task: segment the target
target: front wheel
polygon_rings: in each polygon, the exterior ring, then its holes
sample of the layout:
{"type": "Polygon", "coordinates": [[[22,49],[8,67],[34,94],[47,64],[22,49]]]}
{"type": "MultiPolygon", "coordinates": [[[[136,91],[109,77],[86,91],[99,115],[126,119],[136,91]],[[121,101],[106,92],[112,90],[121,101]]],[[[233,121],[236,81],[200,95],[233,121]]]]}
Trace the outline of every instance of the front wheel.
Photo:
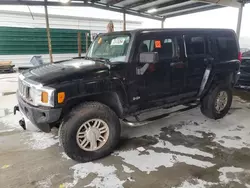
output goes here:
{"type": "Polygon", "coordinates": [[[75,108],[65,119],[60,129],[60,134],[62,145],[66,154],[71,158],[79,162],[87,162],[101,158],[108,155],[112,152],[119,142],[121,129],[119,120],[116,114],[107,106],[103,104],[96,102],[89,102],[75,108]]]}
{"type": "Polygon", "coordinates": [[[201,101],[201,112],[206,116],[212,119],[220,119],[224,117],[228,112],[231,106],[232,102],[232,89],[228,86],[218,85],[209,92],[201,101]]]}

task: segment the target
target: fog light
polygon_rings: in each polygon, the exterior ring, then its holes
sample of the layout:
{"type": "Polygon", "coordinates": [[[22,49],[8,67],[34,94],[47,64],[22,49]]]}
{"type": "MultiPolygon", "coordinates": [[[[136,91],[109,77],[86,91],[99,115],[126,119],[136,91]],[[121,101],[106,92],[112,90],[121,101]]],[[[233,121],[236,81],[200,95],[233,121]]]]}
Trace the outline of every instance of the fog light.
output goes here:
{"type": "Polygon", "coordinates": [[[48,103],[48,93],[46,92],[42,92],[41,97],[41,101],[44,103],[48,103]]]}

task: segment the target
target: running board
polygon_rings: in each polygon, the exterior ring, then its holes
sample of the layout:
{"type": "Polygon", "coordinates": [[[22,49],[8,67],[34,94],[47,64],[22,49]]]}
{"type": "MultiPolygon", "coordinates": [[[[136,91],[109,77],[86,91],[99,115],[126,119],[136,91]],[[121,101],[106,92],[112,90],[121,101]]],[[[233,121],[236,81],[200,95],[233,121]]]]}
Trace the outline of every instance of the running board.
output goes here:
{"type": "Polygon", "coordinates": [[[152,122],[153,121],[148,121],[134,122],[127,121],[125,118],[124,120],[122,120],[125,124],[131,127],[138,127],[143,126],[152,122]]]}
{"type": "MultiPolygon", "coordinates": [[[[162,119],[169,116],[170,115],[175,113],[182,112],[195,108],[200,105],[199,104],[193,105],[177,110],[172,112],[166,113],[159,115],[148,118],[142,121],[129,121],[126,119],[121,120],[126,124],[131,127],[137,127],[145,125],[160,119],[162,119]]],[[[135,115],[135,119],[139,120],[140,119],[136,116],[135,115]]]]}

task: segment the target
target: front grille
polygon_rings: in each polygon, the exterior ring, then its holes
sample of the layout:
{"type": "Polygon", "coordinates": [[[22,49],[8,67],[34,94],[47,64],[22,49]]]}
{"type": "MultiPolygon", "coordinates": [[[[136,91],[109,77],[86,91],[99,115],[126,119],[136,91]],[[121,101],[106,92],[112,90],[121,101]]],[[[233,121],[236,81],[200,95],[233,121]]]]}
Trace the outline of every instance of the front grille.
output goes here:
{"type": "Polygon", "coordinates": [[[19,93],[23,98],[28,99],[29,95],[29,91],[30,87],[24,83],[20,78],[18,81],[18,89],[19,93]]]}

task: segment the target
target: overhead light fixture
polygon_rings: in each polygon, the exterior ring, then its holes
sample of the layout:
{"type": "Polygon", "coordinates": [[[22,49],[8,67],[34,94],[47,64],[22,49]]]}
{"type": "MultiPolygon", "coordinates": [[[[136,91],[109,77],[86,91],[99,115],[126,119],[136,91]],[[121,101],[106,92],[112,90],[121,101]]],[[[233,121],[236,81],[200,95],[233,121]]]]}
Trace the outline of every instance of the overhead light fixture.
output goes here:
{"type": "Polygon", "coordinates": [[[66,4],[70,2],[72,0],[60,0],[61,3],[66,4]]]}
{"type": "Polygon", "coordinates": [[[150,9],[146,12],[150,13],[153,13],[157,11],[157,9],[155,8],[151,8],[153,9],[150,9]]]}

